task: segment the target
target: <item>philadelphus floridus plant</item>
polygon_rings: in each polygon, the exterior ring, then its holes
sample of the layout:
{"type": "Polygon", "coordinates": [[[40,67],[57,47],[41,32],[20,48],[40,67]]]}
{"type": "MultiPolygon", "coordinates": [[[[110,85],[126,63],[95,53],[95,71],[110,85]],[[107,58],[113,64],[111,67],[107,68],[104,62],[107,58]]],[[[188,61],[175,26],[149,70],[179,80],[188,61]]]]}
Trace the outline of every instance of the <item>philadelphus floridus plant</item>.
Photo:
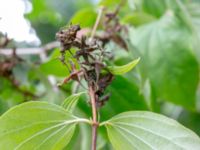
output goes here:
{"type": "MultiPolygon", "coordinates": [[[[106,128],[109,141],[107,141],[115,150],[200,150],[200,140],[197,135],[174,120],[158,114],[146,111],[132,111],[121,113],[106,121],[100,122],[100,110],[106,103],[112,95],[106,89],[112,82],[116,75],[121,75],[133,69],[139,61],[139,58],[123,66],[109,66],[107,62],[112,61],[113,56],[111,52],[106,50],[105,45],[110,41],[118,45],[122,49],[129,51],[125,39],[120,36],[120,32],[128,32],[126,28],[119,23],[117,16],[119,9],[118,7],[114,13],[106,13],[103,26],[104,32],[99,35],[94,35],[96,26],[100,20],[98,18],[91,36],[92,37],[82,36],[76,36],[81,29],[80,25],[70,25],[69,27],[61,29],[56,35],[57,40],[61,43],[60,60],[70,73],[63,81],[60,85],[61,86],[73,80],[83,87],[86,91],[74,94],[66,98],[61,106],[45,102],[27,102],[12,108],[0,117],[0,150],[59,150],[66,149],[75,131],[77,124],[83,123],[91,125],[92,134],[91,149],[96,150],[98,146],[97,141],[99,128],[106,128]],[[81,118],[72,113],[79,99],[82,94],[87,94],[89,98],[89,102],[92,114],[91,119],[81,118]],[[66,53],[70,54],[72,58],[66,58],[66,53]]],[[[90,136],[86,134],[85,137],[90,136]]],[[[117,106],[117,98],[116,103],[117,106]]]]}

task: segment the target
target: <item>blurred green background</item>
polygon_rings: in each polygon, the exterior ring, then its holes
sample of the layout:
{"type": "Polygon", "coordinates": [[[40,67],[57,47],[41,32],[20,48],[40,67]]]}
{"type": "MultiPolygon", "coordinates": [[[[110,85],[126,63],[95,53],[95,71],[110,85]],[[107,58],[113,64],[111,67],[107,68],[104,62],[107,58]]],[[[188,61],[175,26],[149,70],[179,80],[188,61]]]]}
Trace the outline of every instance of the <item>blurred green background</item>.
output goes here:
{"type": "MultiPolygon", "coordinates": [[[[184,125],[200,135],[200,85],[199,79],[200,57],[200,0],[127,0],[126,4],[120,9],[119,16],[120,23],[126,25],[129,32],[123,36],[126,40],[129,51],[122,51],[120,47],[110,41],[105,47],[113,52],[115,57],[113,64],[122,65],[138,57],[142,57],[139,65],[131,72],[123,76],[117,76],[108,90],[112,95],[109,101],[101,110],[101,120],[105,120],[118,113],[129,110],[145,110],[152,111],[166,115],[177,120],[184,125]]],[[[68,25],[72,22],[74,24],[79,23],[82,28],[91,29],[95,22],[98,10],[101,6],[112,12],[119,5],[120,0],[104,0],[100,1],[90,0],[61,0],[57,1],[53,0],[15,0],[15,3],[23,2],[24,9],[23,16],[29,29],[29,34],[31,34],[31,40],[23,39],[18,40],[2,27],[5,20],[14,17],[6,15],[1,11],[0,29],[3,33],[7,32],[13,39],[6,48],[11,48],[16,47],[37,48],[55,40],[55,33],[62,27],[68,25]]],[[[9,80],[0,74],[0,115],[13,106],[27,101],[34,100],[47,101],[58,104],[62,103],[63,100],[73,92],[76,83],[71,83],[61,88],[57,88],[57,83],[69,74],[57,58],[59,55],[59,48],[48,51],[44,58],[40,55],[21,55],[20,57],[24,60],[17,64],[11,71],[13,76],[19,83],[19,89],[12,85],[9,80]],[[37,96],[36,97],[26,96],[22,91],[27,91],[37,96]]],[[[74,136],[70,146],[65,149],[89,149],[91,140],[82,138],[85,134],[90,134],[90,127],[81,125],[74,136]],[[80,140],[80,144],[76,144],[75,139],[80,140]]],[[[90,108],[87,102],[88,97],[82,97],[78,105],[76,113],[82,116],[90,116],[90,108]]],[[[109,149],[110,145],[106,141],[105,130],[101,128],[99,142],[99,149],[109,149]]],[[[13,30],[21,30],[16,24],[11,24],[13,30]]],[[[6,59],[0,52],[0,60],[2,62],[6,59]]],[[[104,30],[100,25],[98,31],[104,30]]],[[[11,13],[17,11],[12,8],[11,13]]],[[[2,7],[4,2],[0,1],[2,7]]]]}

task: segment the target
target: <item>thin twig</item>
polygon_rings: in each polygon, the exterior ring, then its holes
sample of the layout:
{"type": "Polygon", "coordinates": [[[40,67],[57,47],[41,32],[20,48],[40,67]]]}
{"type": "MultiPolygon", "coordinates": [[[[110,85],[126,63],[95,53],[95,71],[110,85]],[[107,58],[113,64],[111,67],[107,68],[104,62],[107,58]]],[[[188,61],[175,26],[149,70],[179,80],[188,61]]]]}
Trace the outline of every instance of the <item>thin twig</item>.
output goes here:
{"type": "Polygon", "coordinates": [[[105,7],[100,7],[96,21],[94,26],[92,30],[91,37],[91,41],[93,39],[98,26],[103,12],[104,8],[105,7]]]}
{"type": "MultiPolygon", "coordinates": [[[[52,42],[42,47],[30,48],[16,48],[16,54],[19,55],[40,55],[40,54],[44,52],[42,51],[48,51],[60,46],[59,42],[52,42]]],[[[4,55],[9,56],[13,54],[13,49],[11,48],[5,48],[0,50],[0,54],[4,55]]]]}

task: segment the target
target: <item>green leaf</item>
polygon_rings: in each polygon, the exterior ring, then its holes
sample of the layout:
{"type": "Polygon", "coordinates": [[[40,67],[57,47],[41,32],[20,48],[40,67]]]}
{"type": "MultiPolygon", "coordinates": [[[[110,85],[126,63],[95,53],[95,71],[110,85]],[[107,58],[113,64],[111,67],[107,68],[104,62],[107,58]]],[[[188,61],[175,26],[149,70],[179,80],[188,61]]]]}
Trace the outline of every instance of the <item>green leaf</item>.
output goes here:
{"type": "Polygon", "coordinates": [[[174,10],[176,14],[182,22],[182,25],[185,25],[191,32],[193,36],[193,38],[191,42],[193,43],[194,51],[195,55],[199,62],[200,62],[200,53],[199,49],[200,35],[200,27],[199,29],[200,23],[200,13],[199,6],[200,8],[200,3],[198,2],[193,1],[189,3],[184,3],[183,1],[177,0],[176,0],[176,4],[178,4],[174,6],[174,2],[171,2],[171,6],[174,10]],[[173,8],[174,7],[176,8],[173,8]]]}
{"type": "Polygon", "coordinates": [[[134,60],[131,62],[125,65],[121,66],[108,66],[108,69],[112,74],[117,75],[121,75],[126,73],[130,71],[137,65],[140,60],[140,58],[136,58],[138,59],[134,60]]]}
{"type": "Polygon", "coordinates": [[[43,72],[47,75],[54,75],[60,77],[65,77],[69,75],[69,73],[66,66],[64,66],[58,58],[57,58],[50,60],[42,64],[41,64],[40,68],[42,72],[43,72]]]}
{"type": "Polygon", "coordinates": [[[149,14],[142,12],[133,12],[135,13],[131,13],[125,16],[122,20],[123,23],[128,23],[135,26],[138,26],[149,23],[156,20],[157,19],[153,16],[149,14]]]}
{"type": "Polygon", "coordinates": [[[77,127],[75,132],[70,142],[67,146],[67,147],[64,148],[64,150],[89,150],[91,147],[91,143],[92,139],[91,136],[88,136],[86,139],[85,136],[93,134],[90,132],[92,132],[91,130],[91,126],[90,126],[86,124],[79,124],[77,127]],[[77,144],[78,143],[80,144],[77,144]]]}
{"type": "MultiPolygon", "coordinates": [[[[40,65],[40,70],[46,75],[54,75],[60,77],[65,77],[69,75],[69,70],[68,72],[66,65],[65,67],[59,59],[60,55],[61,57],[60,50],[58,48],[56,49],[54,49],[53,53],[51,55],[49,60],[40,65]]],[[[68,54],[67,56],[66,54],[66,58],[69,58],[68,54]]]]}
{"type": "MultiPolygon", "coordinates": [[[[44,74],[49,75],[54,75],[60,77],[65,77],[69,75],[69,70],[68,72],[67,66],[66,66],[60,61],[59,57],[61,56],[60,51],[60,49],[56,48],[58,49],[54,49],[54,51],[51,55],[49,60],[48,61],[43,63],[44,64],[41,64],[40,68],[43,73],[44,71],[44,74]]],[[[80,68],[79,67],[78,63],[76,59],[72,57],[71,53],[67,52],[65,55],[65,60],[67,64],[69,64],[69,60],[73,62],[76,66],[76,68],[80,68]]],[[[75,49],[71,49],[71,52],[74,53],[75,53],[75,49]]]]}
{"type": "Polygon", "coordinates": [[[158,100],[166,100],[185,107],[194,111],[195,107],[195,101],[196,91],[199,79],[199,67],[197,61],[192,53],[190,39],[191,41],[191,36],[187,29],[183,26],[180,23],[172,14],[172,16],[166,15],[159,20],[155,22],[142,26],[130,32],[129,31],[132,45],[134,45],[135,49],[132,54],[136,54],[143,59],[138,66],[138,68],[140,71],[143,79],[149,78],[158,100]]]}
{"type": "Polygon", "coordinates": [[[199,122],[200,118],[200,113],[192,112],[184,110],[179,114],[179,115],[177,119],[180,123],[194,131],[194,132],[200,136],[200,130],[199,125],[200,127],[200,120],[199,122]]]}
{"type": "Polygon", "coordinates": [[[131,111],[129,112],[122,113],[105,122],[101,124],[106,126],[109,138],[113,146],[117,150],[156,150],[199,150],[200,146],[200,139],[195,133],[188,129],[183,126],[174,120],[173,120],[162,115],[156,114],[151,112],[139,111],[131,111]]]}
{"type": "Polygon", "coordinates": [[[133,82],[133,76],[129,79],[126,78],[122,76],[116,76],[112,83],[108,88],[108,92],[109,91],[111,95],[108,101],[102,109],[100,111],[102,120],[103,119],[108,119],[114,115],[125,111],[134,110],[147,110],[148,108],[144,98],[140,91],[139,87],[133,82]]]}
{"type": "MultiPolygon", "coordinates": [[[[105,92],[105,96],[106,94],[110,94],[110,98],[109,99],[105,104],[99,111],[100,111],[101,117],[102,120],[106,120],[117,114],[121,113],[125,111],[136,110],[148,110],[148,107],[145,101],[144,97],[141,92],[138,86],[133,81],[134,76],[133,75],[130,79],[123,76],[116,76],[114,80],[113,80],[111,84],[105,92]]],[[[80,99],[82,99],[78,102],[77,107],[88,116],[87,117],[87,118],[91,116],[91,107],[90,107],[87,105],[85,105],[85,99],[87,99],[87,96],[86,98],[84,94],[80,99]]]]}
{"type": "MultiPolygon", "coordinates": [[[[54,1],[44,0],[40,1],[36,0],[31,0],[31,12],[27,14],[25,14],[26,18],[31,22],[31,26],[33,27],[36,32],[38,37],[41,41],[42,44],[45,44],[55,40],[55,32],[57,32],[58,28],[63,25],[63,21],[65,24],[65,19],[61,18],[63,17],[60,12],[66,10],[66,4],[60,2],[64,0],[60,0],[59,3],[55,3],[54,1]],[[59,7],[55,7],[59,5],[61,6],[59,7]]],[[[69,18],[68,12],[67,15],[64,16],[67,18],[69,18]]],[[[29,4],[27,0],[26,5],[28,5],[29,4]]]]}
{"type": "Polygon", "coordinates": [[[73,134],[75,127],[78,122],[87,122],[86,119],[81,119],[74,116],[65,110],[61,107],[54,104],[47,103],[43,102],[27,102],[29,103],[24,103],[15,107],[14,107],[1,116],[0,121],[0,149],[5,150],[9,150],[13,149],[18,150],[25,150],[30,149],[28,150],[39,149],[45,150],[56,149],[61,149],[68,144],[73,134]]]}
{"type": "Polygon", "coordinates": [[[42,19],[46,18],[46,20],[50,21],[50,22],[55,24],[55,21],[57,21],[58,15],[56,15],[56,11],[51,7],[48,4],[46,0],[41,1],[33,0],[32,1],[32,5],[34,9],[31,11],[32,12],[26,15],[27,18],[33,20],[31,21],[35,21],[39,19],[38,17],[39,15],[42,19]]]}
{"type": "Polygon", "coordinates": [[[62,105],[67,111],[72,112],[74,109],[81,95],[85,93],[86,92],[79,92],[81,93],[74,94],[70,96],[65,99],[62,105]]]}
{"type": "Polygon", "coordinates": [[[0,115],[5,112],[8,108],[9,106],[8,107],[8,102],[7,101],[3,101],[0,97],[0,115]]]}
{"type": "Polygon", "coordinates": [[[142,5],[143,11],[147,12],[146,13],[154,15],[155,17],[159,17],[163,15],[163,14],[166,10],[167,8],[166,1],[150,0],[152,1],[146,0],[142,0],[142,5]],[[155,9],[156,8],[158,9],[155,9]]]}
{"type": "Polygon", "coordinates": [[[72,22],[74,24],[81,24],[79,25],[83,28],[84,27],[92,27],[94,25],[96,18],[97,15],[93,8],[84,8],[86,9],[82,9],[75,14],[72,18],[70,22],[72,22]],[[87,17],[87,19],[83,19],[86,17],[87,17]]]}
{"type": "Polygon", "coordinates": [[[99,3],[100,6],[113,7],[117,5],[122,1],[119,0],[101,0],[99,3]]]}

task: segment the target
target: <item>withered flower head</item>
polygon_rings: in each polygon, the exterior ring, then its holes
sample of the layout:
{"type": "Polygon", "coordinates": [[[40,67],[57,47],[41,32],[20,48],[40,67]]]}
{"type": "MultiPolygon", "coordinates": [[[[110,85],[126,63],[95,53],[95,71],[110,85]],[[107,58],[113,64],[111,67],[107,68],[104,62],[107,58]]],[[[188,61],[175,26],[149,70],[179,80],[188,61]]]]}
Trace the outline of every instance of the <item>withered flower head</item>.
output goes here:
{"type": "Polygon", "coordinates": [[[77,32],[81,29],[79,25],[69,25],[71,26],[67,29],[63,29],[61,30],[57,33],[56,34],[56,38],[61,42],[62,48],[63,50],[67,50],[71,48],[73,45],[73,43],[76,38],[77,32]]]}
{"type": "Polygon", "coordinates": [[[100,43],[102,43],[102,41],[98,41],[94,39],[90,40],[85,36],[80,37],[82,38],[78,38],[76,35],[79,30],[80,30],[80,26],[78,25],[72,25],[67,29],[66,29],[59,31],[56,35],[57,38],[60,42],[62,47],[61,52],[62,60],[63,64],[72,66],[70,68],[70,75],[65,78],[63,82],[63,84],[67,83],[71,80],[73,80],[77,81],[81,86],[81,79],[83,79],[87,82],[88,86],[88,87],[91,86],[95,87],[93,88],[95,92],[96,98],[96,105],[100,107],[101,106],[109,99],[109,93],[105,93],[105,90],[108,85],[110,85],[114,77],[106,68],[105,60],[107,56],[106,57],[106,52],[100,43]],[[72,64],[74,64],[69,62],[72,60],[65,60],[65,53],[71,49],[73,47],[76,51],[75,53],[71,53],[73,59],[75,58],[79,65],[80,69],[76,69],[72,64]]]}

